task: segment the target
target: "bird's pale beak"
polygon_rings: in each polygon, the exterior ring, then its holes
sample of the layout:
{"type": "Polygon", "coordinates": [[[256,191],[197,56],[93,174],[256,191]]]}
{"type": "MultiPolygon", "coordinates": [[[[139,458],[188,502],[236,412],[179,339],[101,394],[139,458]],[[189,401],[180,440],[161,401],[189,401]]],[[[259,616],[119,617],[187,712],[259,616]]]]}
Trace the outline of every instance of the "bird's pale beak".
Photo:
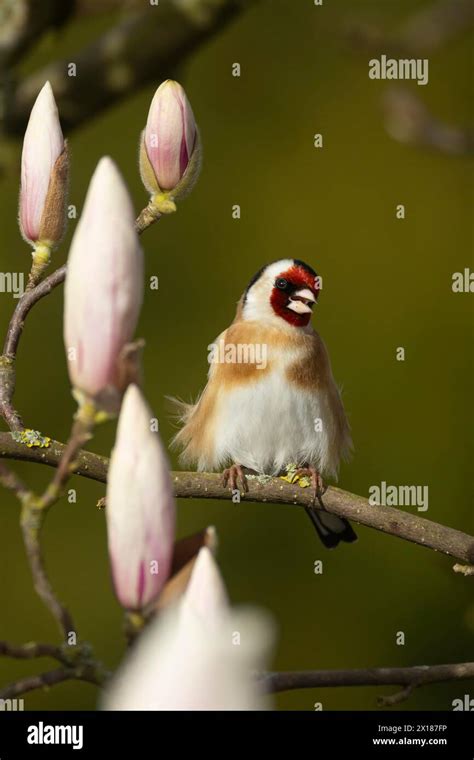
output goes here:
{"type": "Polygon", "coordinates": [[[292,310],[298,314],[311,313],[313,307],[316,302],[316,299],[312,291],[306,288],[294,292],[290,297],[289,303],[287,304],[287,308],[292,310]]]}

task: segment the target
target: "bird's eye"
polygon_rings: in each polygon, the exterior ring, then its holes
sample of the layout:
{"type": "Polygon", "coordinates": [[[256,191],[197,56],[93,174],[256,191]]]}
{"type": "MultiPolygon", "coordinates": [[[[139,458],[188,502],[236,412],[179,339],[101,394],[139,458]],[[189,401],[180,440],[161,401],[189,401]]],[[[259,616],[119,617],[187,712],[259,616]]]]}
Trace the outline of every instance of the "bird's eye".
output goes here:
{"type": "Polygon", "coordinates": [[[288,281],[284,278],[277,278],[275,282],[275,286],[279,289],[281,290],[285,290],[286,289],[288,285],[288,281]]]}

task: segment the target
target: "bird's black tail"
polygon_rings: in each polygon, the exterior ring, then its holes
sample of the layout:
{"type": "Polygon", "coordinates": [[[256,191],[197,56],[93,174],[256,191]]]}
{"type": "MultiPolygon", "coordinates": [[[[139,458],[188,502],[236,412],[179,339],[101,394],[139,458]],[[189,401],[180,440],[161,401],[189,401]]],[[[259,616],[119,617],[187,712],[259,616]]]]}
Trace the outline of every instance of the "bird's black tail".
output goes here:
{"type": "Polygon", "coordinates": [[[357,536],[347,519],[339,517],[333,514],[323,510],[305,506],[305,510],[314,526],[324,546],[328,548],[335,548],[341,541],[351,543],[357,540],[357,536]]]}

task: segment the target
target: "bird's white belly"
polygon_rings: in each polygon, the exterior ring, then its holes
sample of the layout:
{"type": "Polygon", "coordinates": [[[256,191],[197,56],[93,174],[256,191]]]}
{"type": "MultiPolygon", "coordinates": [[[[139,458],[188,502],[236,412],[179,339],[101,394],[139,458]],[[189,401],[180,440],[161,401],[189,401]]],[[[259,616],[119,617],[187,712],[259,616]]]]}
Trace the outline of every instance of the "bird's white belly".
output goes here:
{"type": "Polygon", "coordinates": [[[274,370],[257,382],[235,388],[225,393],[225,402],[221,406],[216,422],[215,439],[215,461],[218,466],[229,460],[265,474],[278,474],[288,463],[311,464],[321,471],[333,472],[337,467],[337,462],[331,462],[330,443],[333,421],[325,394],[315,391],[308,392],[290,384],[282,371],[274,370]]]}

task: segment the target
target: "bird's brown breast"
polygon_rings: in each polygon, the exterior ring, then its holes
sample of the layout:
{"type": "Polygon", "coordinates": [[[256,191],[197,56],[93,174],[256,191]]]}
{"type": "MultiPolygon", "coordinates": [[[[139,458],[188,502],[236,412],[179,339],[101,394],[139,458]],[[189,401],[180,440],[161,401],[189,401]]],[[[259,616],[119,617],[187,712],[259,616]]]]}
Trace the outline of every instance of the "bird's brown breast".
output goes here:
{"type": "Polygon", "coordinates": [[[229,361],[216,361],[211,372],[212,382],[229,386],[262,380],[269,372],[288,363],[288,357],[294,354],[295,360],[286,369],[288,380],[304,388],[316,387],[326,375],[328,366],[327,355],[322,341],[315,332],[307,333],[294,329],[292,333],[270,326],[251,321],[235,321],[215,342],[220,343],[220,357],[228,357],[229,361]],[[260,357],[260,361],[238,361],[245,353],[241,347],[261,348],[254,351],[254,355],[260,357]],[[264,366],[261,360],[262,354],[266,355],[264,366]],[[236,361],[232,360],[232,356],[236,356],[236,361]]]}

